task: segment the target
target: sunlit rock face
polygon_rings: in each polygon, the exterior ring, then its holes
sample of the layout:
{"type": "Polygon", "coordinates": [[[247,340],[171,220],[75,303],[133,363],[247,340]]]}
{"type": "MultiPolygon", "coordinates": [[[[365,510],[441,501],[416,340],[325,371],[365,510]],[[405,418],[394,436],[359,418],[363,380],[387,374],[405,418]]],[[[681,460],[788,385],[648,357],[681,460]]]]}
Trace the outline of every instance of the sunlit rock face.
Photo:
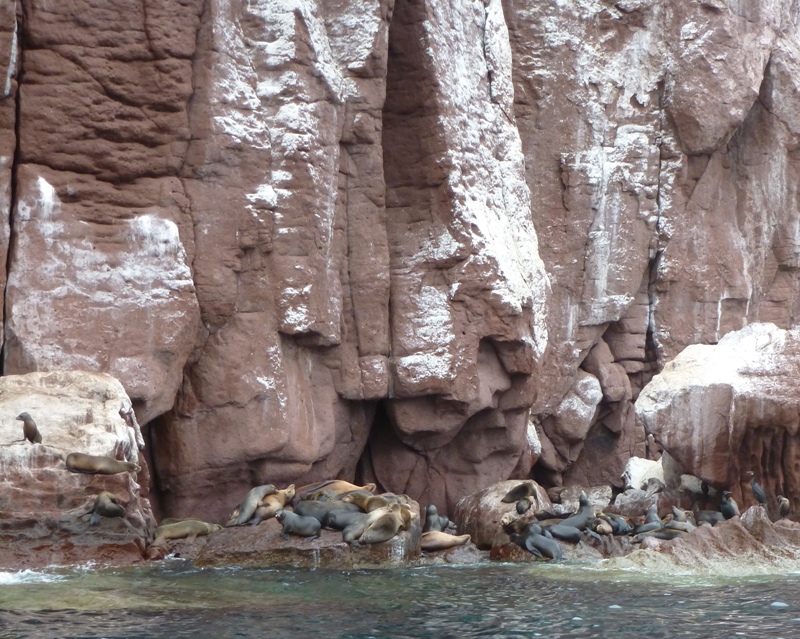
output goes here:
{"type": "Polygon", "coordinates": [[[0,539],[3,551],[0,555],[0,567],[16,569],[92,561],[122,565],[143,560],[140,550],[155,522],[148,497],[150,477],[143,455],[144,442],[137,422],[131,411],[131,402],[119,381],[105,374],[58,371],[0,377],[0,539]],[[143,470],[109,475],[73,473],[64,464],[69,453],[103,456],[137,463],[143,470]],[[125,509],[125,518],[104,518],[92,526],[88,520],[96,496],[104,490],[114,494],[125,509]],[[33,419],[41,436],[41,444],[22,440],[24,426],[14,417],[27,412],[33,419]]]}
{"type": "Polygon", "coordinates": [[[4,374],[77,368],[110,373],[123,382],[150,444],[159,505],[166,514],[223,519],[241,494],[255,484],[312,481],[336,476],[370,482],[447,510],[461,497],[496,482],[533,473],[543,483],[617,484],[629,456],[645,454],[644,431],[632,408],[644,384],[688,344],[709,343],[756,320],[791,328],[797,312],[797,136],[800,131],[798,1],[747,3],[696,1],[548,2],[425,0],[292,0],[99,3],[19,0],[0,6],[0,282],[4,287],[4,374]]]}
{"type": "Polygon", "coordinates": [[[800,373],[800,331],[779,329],[774,324],[753,324],[740,331],[729,333],[715,345],[696,345],[688,347],[645,387],[637,402],[636,411],[645,426],[687,473],[697,476],[721,490],[729,488],[740,507],[756,504],[746,472],[752,470],[767,494],[767,506],[771,513],[777,515],[776,497],[781,494],[791,499],[800,491],[800,477],[797,454],[800,449],[800,404],[795,381],[800,373]]]}

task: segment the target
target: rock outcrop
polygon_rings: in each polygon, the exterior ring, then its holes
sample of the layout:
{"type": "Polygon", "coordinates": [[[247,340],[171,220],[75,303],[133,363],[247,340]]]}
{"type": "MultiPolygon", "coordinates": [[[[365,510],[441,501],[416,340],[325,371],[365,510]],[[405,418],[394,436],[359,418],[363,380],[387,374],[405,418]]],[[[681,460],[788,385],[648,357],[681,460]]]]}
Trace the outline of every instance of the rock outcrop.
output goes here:
{"type": "Polygon", "coordinates": [[[795,381],[800,378],[800,331],[780,329],[772,324],[755,324],[725,336],[715,345],[697,345],[688,347],[645,387],[636,404],[636,411],[645,426],[686,473],[697,476],[716,488],[730,490],[740,507],[747,507],[755,503],[746,472],[751,469],[767,492],[770,511],[777,514],[775,499],[779,494],[788,496],[796,509],[800,480],[798,461],[800,400],[795,381]]]}
{"type": "Polygon", "coordinates": [[[125,565],[142,561],[142,553],[149,533],[155,525],[148,498],[148,471],[141,453],[144,446],[128,397],[118,380],[104,374],[73,372],[52,372],[0,377],[0,548],[0,568],[17,569],[94,561],[114,565],[125,565]],[[64,463],[66,456],[74,452],[115,458],[134,462],[142,466],[142,472],[110,475],[80,474],[69,472],[64,463]],[[124,518],[103,518],[95,525],[90,525],[89,519],[96,496],[103,491],[113,493],[125,510],[124,518]],[[22,435],[22,423],[14,418],[24,411],[33,417],[42,436],[42,443],[18,442],[22,435]]]}
{"type": "Polygon", "coordinates": [[[630,456],[645,456],[645,432],[632,407],[646,383],[688,345],[717,343],[729,331],[763,320],[788,330],[798,322],[800,283],[799,137],[800,11],[797,0],[745,3],[706,1],[535,2],[430,0],[281,0],[262,2],[136,0],[121,6],[92,1],[11,0],[0,5],[0,279],[3,286],[3,375],[70,369],[109,373],[119,379],[131,399],[152,455],[154,508],[165,515],[225,518],[232,496],[263,483],[303,483],[334,477],[369,482],[451,512],[457,500],[497,481],[533,475],[546,484],[616,485],[630,456]]]}

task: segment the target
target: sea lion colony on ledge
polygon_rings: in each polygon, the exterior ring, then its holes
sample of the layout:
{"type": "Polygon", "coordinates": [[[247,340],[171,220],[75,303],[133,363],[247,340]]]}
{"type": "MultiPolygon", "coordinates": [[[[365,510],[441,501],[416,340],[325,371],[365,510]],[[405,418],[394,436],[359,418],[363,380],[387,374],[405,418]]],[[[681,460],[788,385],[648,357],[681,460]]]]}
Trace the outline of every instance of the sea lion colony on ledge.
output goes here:
{"type": "MultiPolygon", "coordinates": [[[[610,512],[595,513],[585,492],[581,492],[579,501],[580,507],[576,514],[558,515],[544,511],[528,514],[532,504],[531,496],[535,494],[535,483],[526,480],[512,489],[500,501],[507,503],[516,503],[517,517],[509,511],[500,521],[503,530],[512,542],[541,559],[559,560],[564,558],[563,549],[555,540],[581,544],[588,535],[602,542],[602,536],[628,536],[633,543],[640,543],[647,537],[662,540],[671,540],[690,534],[701,525],[712,525],[741,515],[730,490],[721,491],[720,510],[700,510],[696,504],[691,512],[672,505],[672,512],[660,517],[655,503],[651,505],[643,516],[629,518],[610,512]]],[[[747,471],[754,497],[760,506],[766,507],[767,499],[765,491],[755,480],[753,471],[747,471]]],[[[666,488],[658,479],[650,478],[645,485],[650,496],[666,488]]],[[[780,518],[786,517],[789,512],[789,500],[779,495],[776,500],[780,518]]],[[[708,488],[704,486],[703,493],[708,496],[708,488]]],[[[557,490],[552,496],[558,498],[557,490]]]]}
{"type": "MultiPolygon", "coordinates": [[[[360,486],[338,479],[332,479],[295,488],[293,484],[279,491],[272,483],[251,488],[230,516],[225,527],[256,526],[274,517],[281,525],[281,537],[288,540],[291,535],[302,537],[309,541],[319,538],[323,529],[341,531],[343,541],[356,551],[366,544],[374,544],[390,540],[400,532],[407,530],[417,515],[411,508],[409,496],[390,493],[375,494],[376,484],[360,486]]],[[[439,515],[435,506],[429,505],[426,510],[426,520],[420,543],[421,550],[428,552],[442,550],[465,544],[471,539],[469,535],[455,535],[455,524],[445,516],[439,515]]],[[[198,520],[166,520],[156,529],[155,540],[148,550],[148,557],[157,558],[170,540],[185,538],[192,542],[198,535],[210,534],[223,527],[198,520]]]]}
{"type": "MultiPolygon", "coordinates": [[[[231,514],[226,526],[256,526],[273,517],[282,524],[281,536],[287,540],[291,534],[311,540],[319,538],[322,529],[341,530],[343,540],[353,548],[390,540],[401,531],[407,530],[416,515],[411,509],[409,496],[389,493],[374,495],[375,484],[358,486],[342,480],[334,479],[295,488],[294,483],[279,491],[273,484],[257,486],[251,489],[231,514]]],[[[516,516],[510,511],[500,521],[502,529],[513,543],[541,559],[556,560],[564,558],[564,549],[557,541],[579,544],[591,537],[600,541],[609,536],[627,536],[635,544],[648,537],[667,541],[690,534],[700,525],[711,525],[740,515],[739,509],[729,490],[722,491],[719,510],[700,510],[695,503],[693,511],[685,511],[673,505],[672,512],[660,517],[655,503],[640,517],[626,518],[609,511],[595,513],[585,492],[581,492],[578,509],[575,513],[558,514],[536,510],[536,484],[529,479],[519,483],[502,498],[502,502],[515,504],[516,516]]],[[[153,558],[164,555],[168,542],[183,539],[193,542],[198,535],[209,535],[224,527],[195,519],[164,519],[156,530],[146,556],[153,558]]],[[[425,522],[422,529],[421,550],[430,552],[454,547],[471,541],[469,535],[456,535],[456,524],[430,504],[425,509],[425,522]]],[[[107,475],[141,470],[136,463],[80,453],[69,453],[64,460],[69,472],[107,475]]],[[[97,525],[102,517],[120,518],[127,527],[141,536],[126,519],[125,508],[113,493],[102,491],[78,516],[91,515],[90,525],[97,525]]],[[[32,416],[26,411],[16,417],[23,424],[23,441],[41,445],[42,436],[32,416]]],[[[747,471],[754,499],[761,505],[766,505],[767,497],[752,471],[747,471]]],[[[789,514],[789,500],[777,495],[776,503],[780,518],[789,514]]],[[[648,496],[665,489],[663,483],[651,477],[647,482],[648,496]]],[[[551,497],[558,501],[558,489],[552,489],[551,497]]],[[[703,494],[708,498],[709,488],[703,484],[703,494]]]]}

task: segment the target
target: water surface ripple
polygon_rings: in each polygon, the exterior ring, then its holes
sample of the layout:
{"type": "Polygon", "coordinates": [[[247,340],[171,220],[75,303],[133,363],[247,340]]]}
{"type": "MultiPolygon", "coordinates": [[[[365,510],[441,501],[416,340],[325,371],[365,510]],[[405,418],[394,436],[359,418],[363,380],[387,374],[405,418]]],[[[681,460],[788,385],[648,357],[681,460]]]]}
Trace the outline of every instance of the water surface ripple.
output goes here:
{"type": "Polygon", "coordinates": [[[595,569],[580,565],[494,564],[471,566],[432,566],[399,570],[357,571],[267,570],[197,570],[178,561],[157,567],[120,570],[65,570],[0,574],[0,638],[215,638],[242,637],[396,639],[499,638],[705,638],[784,639],[800,637],[800,574],[733,578],[646,575],[635,572],[595,569]]]}

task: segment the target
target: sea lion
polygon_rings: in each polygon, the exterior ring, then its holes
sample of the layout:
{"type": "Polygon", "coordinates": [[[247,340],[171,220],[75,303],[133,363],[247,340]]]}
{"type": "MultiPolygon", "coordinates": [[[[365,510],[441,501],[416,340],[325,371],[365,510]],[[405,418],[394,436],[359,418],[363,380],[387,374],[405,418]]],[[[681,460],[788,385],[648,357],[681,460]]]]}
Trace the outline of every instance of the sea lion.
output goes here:
{"type": "Polygon", "coordinates": [[[70,453],[65,460],[66,467],[71,472],[77,473],[111,475],[126,472],[138,472],[142,469],[137,463],[119,460],[110,457],[89,455],[81,453],[70,453]]]}
{"type": "Polygon", "coordinates": [[[42,443],[42,437],[34,420],[28,412],[23,412],[16,417],[15,419],[23,422],[23,441],[26,440],[33,444],[36,443],[42,443]]]}
{"type": "Polygon", "coordinates": [[[536,488],[533,481],[527,481],[519,484],[507,492],[505,496],[501,500],[502,503],[514,503],[526,497],[530,497],[536,493],[536,488]]]}
{"type": "Polygon", "coordinates": [[[573,526],[561,523],[548,526],[545,531],[550,533],[553,537],[574,543],[582,541],[581,531],[577,528],[573,526]]]}
{"type": "Polygon", "coordinates": [[[119,503],[120,501],[114,494],[107,491],[103,491],[96,497],[92,510],[92,515],[89,522],[90,525],[97,525],[102,517],[108,517],[112,518],[125,516],[125,508],[119,503]]]}
{"type": "Polygon", "coordinates": [[[357,541],[361,543],[373,544],[382,542],[392,538],[403,528],[407,526],[402,513],[402,504],[392,503],[384,507],[371,512],[368,517],[363,521],[364,529],[357,541]]]}
{"type": "Polygon", "coordinates": [[[666,529],[670,529],[679,530],[685,532],[691,532],[697,529],[695,525],[689,521],[678,521],[672,520],[666,522],[663,527],[666,529]]]}
{"type": "Polygon", "coordinates": [[[600,517],[596,517],[592,522],[591,526],[591,530],[599,534],[604,535],[614,535],[614,528],[610,522],[604,518],[600,517]]]}
{"type": "Polygon", "coordinates": [[[574,527],[579,530],[583,530],[589,527],[594,518],[593,509],[585,492],[582,490],[579,500],[580,507],[577,513],[561,521],[561,524],[574,527]]]}
{"type": "Polygon", "coordinates": [[[777,502],[778,504],[780,517],[783,518],[787,517],[790,511],[791,506],[789,500],[785,497],[781,495],[777,495],[777,502]]]}
{"type": "Polygon", "coordinates": [[[602,513],[598,516],[610,524],[614,535],[626,535],[632,533],[633,528],[630,522],[626,519],[614,513],[602,513]]]}
{"type": "Polygon", "coordinates": [[[744,473],[750,477],[750,483],[753,495],[757,502],[761,504],[766,506],[767,502],[766,494],[764,490],[760,484],[755,480],[755,473],[751,470],[744,473]]]}
{"type": "Polygon", "coordinates": [[[324,520],[320,523],[327,528],[337,530],[342,530],[355,523],[361,523],[367,518],[368,514],[361,512],[352,512],[338,509],[330,511],[325,515],[324,520]]]}
{"type": "Polygon", "coordinates": [[[720,511],[726,520],[733,518],[735,516],[740,516],[740,512],[737,503],[731,496],[732,492],[727,490],[722,492],[720,511]]]}
{"type": "Polygon", "coordinates": [[[304,500],[295,503],[294,508],[295,513],[302,516],[308,516],[316,518],[322,526],[326,521],[329,513],[333,511],[343,510],[349,512],[354,512],[363,513],[362,509],[356,504],[339,501],[333,501],[329,502],[309,500],[304,500]]]}
{"type": "Polygon", "coordinates": [[[303,501],[308,499],[308,495],[323,489],[327,489],[339,495],[354,490],[365,490],[371,493],[375,490],[376,486],[373,482],[362,486],[358,486],[342,480],[335,479],[310,484],[302,486],[296,489],[295,496],[292,501],[292,505],[299,501],[303,501]]]}
{"type": "Polygon", "coordinates": [[[430,531],[422,534],[421,539],[421,550],[428,552],[447,549],[466,544],[471,538],[469,534],[457,536],[438,531],[430,531]]]}
{"type": "Polygon", "coordinates": [[[654,502],[649,508],[645,516],[645,524],[656,523],[661,524],[661,520],[658,514],[657,506],[654,502]]]}
{"type": "Polygon", "coordinates": [[[684,536],[687,532],[675,529],[657,529],[654,530],[638,533],[632,538],[632,543],[639,543],[644,537],[651,537],[662,540],[672,540],[684,536]]]}
{"type": "Polygon", "coordinates": [[[672,506],[673,519],[678,522],[685,522],[689,521],[689,516],[692,514],[682,509],[677,506],[672,506]]]}
{"type": "Polygon", "coordinates": [[[522,548],[533,554],[542,558],[547,558],[557,561],[563,559],[563,552],[557,542],[542,535],[529,530],[527,534],[513,533],[510,536],[511,540],[522,548]]]}
{"type": "Polygon", "coordinates": [[[197,536],[208,535],[223,528],[218,524],[212,524],[198,520],[189,519],[173,523],[160,525],[155,531],[155,538],[151,546],[158,546],[163,545],[166,541],[186,538],[189,543],[193,543],[197,536]]]}
{"type": "Polygon", "coordinates": [[[296,513],[283,509],[279,509],[274,516],[282,525],[281,537],[288,540],[291,533],[300,536],[305,537],[309,540],[321,537],[321,524],[317,519],[313,517],[297,515],[296,513]]]}
{"type": "Polygon", "coordinates": [[[341,502],[357,504],[364,512],[371,512],[387,506],[392,503],[404,504],[408,504],[409,500],[406,495],[397,495],[390,493],[386,493],[379,495],[375,495],[358,490],[359,491],[351,491],[341,497],[341,502]]]}
{"type": "Polygon", "coordinates": [[[436,506],[433,504],[429,504],[426,508],[426,516],[425,523],[422,530],[423,533],[434,531],[443,532],[453,523],[445,516],[439,515],[436,506]]]}
{"type": "Polygon", "coordinates": [[[276,492],[276,487],[272,484],[268,484],[255,487],[249,490],[244,499],[231,516],[226,526],[238,526],[247,523],[253,516],[264,497],[276,492]]]}
{"type": "Polygon", "coordinates": [[[265,496],[254,514],[255,526],[262,521],[274,517],[279,510],[283,509],[290,500],[294,497],[296,487],[292,484],[284,489],[276,491],[265,496]]]}

